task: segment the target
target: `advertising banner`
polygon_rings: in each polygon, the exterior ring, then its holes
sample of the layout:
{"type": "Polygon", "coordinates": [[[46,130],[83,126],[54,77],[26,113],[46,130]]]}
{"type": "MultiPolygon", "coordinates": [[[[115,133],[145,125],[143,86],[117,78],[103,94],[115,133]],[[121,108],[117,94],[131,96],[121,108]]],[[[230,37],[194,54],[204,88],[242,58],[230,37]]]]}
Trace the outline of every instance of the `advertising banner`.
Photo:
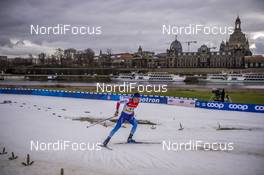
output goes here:
{"type": "Polygon", "coordinates": [[[209,102],[205,101],[201,101],[197,100],[195,104],[195,107],[209,109],[223,110],[234,111],[251,112],[253,112],[264,113],[264,105],[262,104],[245,104],[233,103],[215,102],[211,101],[209,102]]]}

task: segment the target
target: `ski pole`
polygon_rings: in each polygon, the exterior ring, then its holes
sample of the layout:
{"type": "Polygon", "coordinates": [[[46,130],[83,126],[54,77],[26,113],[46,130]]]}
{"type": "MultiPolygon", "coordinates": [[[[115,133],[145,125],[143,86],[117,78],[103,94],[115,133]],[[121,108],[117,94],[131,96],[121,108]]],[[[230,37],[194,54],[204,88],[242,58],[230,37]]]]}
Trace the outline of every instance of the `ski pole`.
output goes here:
{"type": "Polygon", "coordinates": [[[117,116],[112,116],[108,118],[107,118],[92,124],[86,127],[88,128],[94,126],[103,122],[111,119],[117,116]]]}

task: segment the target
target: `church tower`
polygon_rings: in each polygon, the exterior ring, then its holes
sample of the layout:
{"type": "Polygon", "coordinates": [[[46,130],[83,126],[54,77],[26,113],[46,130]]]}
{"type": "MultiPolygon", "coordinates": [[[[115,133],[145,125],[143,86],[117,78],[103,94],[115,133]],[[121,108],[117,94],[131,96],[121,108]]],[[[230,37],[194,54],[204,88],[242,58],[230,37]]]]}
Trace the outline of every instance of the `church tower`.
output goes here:
{"type": "Polygon", "coordinates": [[[238,16],[235,21],[235,27],[234,31],[230,36],[228,44],[228,50],[238,50],[236,49],[244,50],[248,53],[246,54],[250,54],[249,45],[248,41],[245,34],[242,32],[241,27],[241,21],[239,17],[240,16],[238,16]]]}
{"type": "Polygon", "coordinates": [[[241,21],[238,15],[235,22],[235,30],[241,31],[241,21]]]}
{"type": "Polygon", "coordinates": [[[143,50],[141,46],[141,44],[138,49],[138,50],[137,54],[142,57],[143,55],[143,50]]]}
{"type": "Polygon", "coordinates": [[[249,44],[248,39],[247,39],[245,34],[242,32],[241,27],[241,21],[239,17],[240,16],[238,16],[235,21],[235,27],[234,31],[230,36],[229,41],[227,46],[227,50],[233,54],[232,67],[237,67],[235,68],[242,67],[243,67],[244,63],[244,61],[243,57],[252,55],[252,54],[249,48],[249,44]]]}

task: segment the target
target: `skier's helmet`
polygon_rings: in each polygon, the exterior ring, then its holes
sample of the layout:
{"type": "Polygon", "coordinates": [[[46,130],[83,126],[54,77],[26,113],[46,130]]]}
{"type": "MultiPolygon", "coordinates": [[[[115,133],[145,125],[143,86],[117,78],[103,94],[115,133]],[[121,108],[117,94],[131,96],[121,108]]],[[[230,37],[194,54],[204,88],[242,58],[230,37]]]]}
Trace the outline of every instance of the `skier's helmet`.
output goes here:
{"type": "Polygon", "coordinates": [[[134,93],[132,97],[133,98],[140,98],[140,94],[138,93],[134,93]]]}

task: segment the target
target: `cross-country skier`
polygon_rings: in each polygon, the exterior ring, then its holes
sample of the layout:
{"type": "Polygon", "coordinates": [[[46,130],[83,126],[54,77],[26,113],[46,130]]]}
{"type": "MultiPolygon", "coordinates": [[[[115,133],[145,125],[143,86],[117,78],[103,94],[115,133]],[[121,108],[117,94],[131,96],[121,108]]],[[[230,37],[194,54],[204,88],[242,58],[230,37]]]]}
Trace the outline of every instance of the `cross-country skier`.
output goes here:
{"type": "Polygon", "coordinates": [[[134,109],[137,108],[138,105],[140,101],[140,94],[138,93],[134,93],[136,94],[133,94],[132,98],[131,98],[117,102],[115,116],[118,116],[120,104],[123,104],[124,102],[124,106],[121,114],[115,126],[112,130],[109,135],[103,143],[104,146],[108,146],[107,145],[111,138],[115,133],[115,132],[119,130],[119,129],[125,121],[128,121],[132,126],[129,136],[127,140],[128,143],[134,143],[135,141],[136,140],[132,139],[134,133],[135,133],[137,126],[137,121],[134,116],[134,109]]]}

